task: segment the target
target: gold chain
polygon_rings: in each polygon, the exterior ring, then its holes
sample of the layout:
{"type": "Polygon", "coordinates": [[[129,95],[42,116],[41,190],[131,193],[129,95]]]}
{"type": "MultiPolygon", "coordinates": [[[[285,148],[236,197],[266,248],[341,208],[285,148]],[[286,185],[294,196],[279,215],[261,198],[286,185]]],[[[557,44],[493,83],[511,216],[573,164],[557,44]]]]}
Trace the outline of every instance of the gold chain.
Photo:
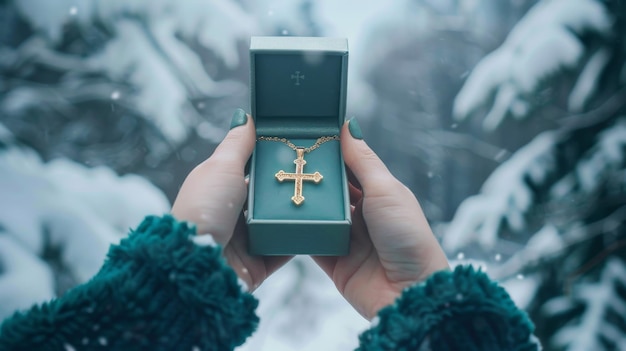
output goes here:
{"type": "MultiPolygon", "coordinates": [[[[329,141],[334,140],[340,140],[339,135],[333,135],[331,136],[323,136],[317,139],[315,143],[311,146],[306,148],[302,148],[306,154],[316,149],[321,145],[329,141]]],[[[294,144],[286,138],[274,137],[269,137],[261,136],[256,140],[261,141],[270,141],[281,142],[285,144],[290,148],[296,152],[299,147],[294,144]]]]}

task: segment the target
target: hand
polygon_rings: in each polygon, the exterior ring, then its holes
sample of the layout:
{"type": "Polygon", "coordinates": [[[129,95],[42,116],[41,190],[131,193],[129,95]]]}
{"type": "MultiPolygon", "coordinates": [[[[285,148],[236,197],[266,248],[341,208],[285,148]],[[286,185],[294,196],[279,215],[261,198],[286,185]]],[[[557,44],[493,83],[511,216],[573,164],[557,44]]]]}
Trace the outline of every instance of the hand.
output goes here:
{"type": "Polygon", "coordinates": [[[314,259],[331,278],[340,292],[353,307],[367,319],[373,318],[380,308],[392,303],[401,293],[404,288],[423,280],[435,272],[449,268],[447,260],[428,223],[413,193],[393,176],[378,157],[361,138],[361,131],[354,118],[345,124],[341,132],[341,146],[346,165],[356,178],[359,184],[350,184],[350,199],[353,206],[350,251],[349,256],[337,257],[314,257],[314,259]]]}
{"type": "Polygon", "coordinates": [[[211,234],[216,242],[222,245],[224,257],[237,274],[248,286],[250,290],[256,289],[267,277],[290,259],[289,257],[272,257],[250,256],[248,252],[248,234],[242,210],[247,196],[247,189],[244,174],[245,165],[253,150],[256,142],[254,123],[244,111],[239,109],[234,114],[230,130],[221,144],[217,147],[212,156],[193,169],[184,182],[173,205],[172,214],[178,219],[192,222],[196,225],[198,235],[211,234]]]}

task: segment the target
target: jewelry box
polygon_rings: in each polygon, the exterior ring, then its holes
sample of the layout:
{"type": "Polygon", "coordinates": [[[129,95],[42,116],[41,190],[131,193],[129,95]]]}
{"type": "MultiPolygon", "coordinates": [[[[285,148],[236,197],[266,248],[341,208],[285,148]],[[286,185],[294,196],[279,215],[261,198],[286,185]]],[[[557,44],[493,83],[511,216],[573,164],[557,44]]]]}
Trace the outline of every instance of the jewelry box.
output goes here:
{"type": "Polygon", "coordinates": [[[348,53],[347,40],[338,38],[302,37],[252,37],[250,47],[250,66],[251,110],[257,133],[257,144],[251,160],[247,218],[250,253],[258,255],[348,255],[351,219],[347,179],[338,136],[345,119],[348,53]]]}

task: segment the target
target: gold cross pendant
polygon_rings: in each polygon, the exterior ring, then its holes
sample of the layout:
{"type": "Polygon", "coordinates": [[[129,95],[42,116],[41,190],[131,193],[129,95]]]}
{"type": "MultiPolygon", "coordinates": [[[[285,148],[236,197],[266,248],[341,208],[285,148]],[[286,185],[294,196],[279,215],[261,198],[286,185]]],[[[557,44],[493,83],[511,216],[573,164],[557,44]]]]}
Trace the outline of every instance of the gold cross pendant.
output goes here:
{"type": "Polygon", "coordinates": [[[280,182],[287,180],[294,180],[294,195],[291,199],[295,205],[300,206],[306,198],[302,195],[303,189],[303,181],[312,181],[315,183],[319,183],[324,177],[318,172],[311,174],[303,173],[304,165],[307,163],[304,159],[304,148],[296,148],[297,158],[293,161],[296,165],[295,173],[287,173],[282,170],[275,174],[276,179],[280,182]]]}

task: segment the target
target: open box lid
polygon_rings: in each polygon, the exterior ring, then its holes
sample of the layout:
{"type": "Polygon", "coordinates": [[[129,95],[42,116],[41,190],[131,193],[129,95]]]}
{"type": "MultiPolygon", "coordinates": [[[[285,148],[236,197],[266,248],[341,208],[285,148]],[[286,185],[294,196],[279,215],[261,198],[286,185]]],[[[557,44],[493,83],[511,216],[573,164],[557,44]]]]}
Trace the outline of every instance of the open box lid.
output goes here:
{"type": "Polygon", "coordinates": [[[257,135],[307,138],[338,134],[345,117],[348,53],[347,38],[301,37],[252,37],[250,46],[251,72],[250,78],[252,115],[255,119],[257,135]]]}

